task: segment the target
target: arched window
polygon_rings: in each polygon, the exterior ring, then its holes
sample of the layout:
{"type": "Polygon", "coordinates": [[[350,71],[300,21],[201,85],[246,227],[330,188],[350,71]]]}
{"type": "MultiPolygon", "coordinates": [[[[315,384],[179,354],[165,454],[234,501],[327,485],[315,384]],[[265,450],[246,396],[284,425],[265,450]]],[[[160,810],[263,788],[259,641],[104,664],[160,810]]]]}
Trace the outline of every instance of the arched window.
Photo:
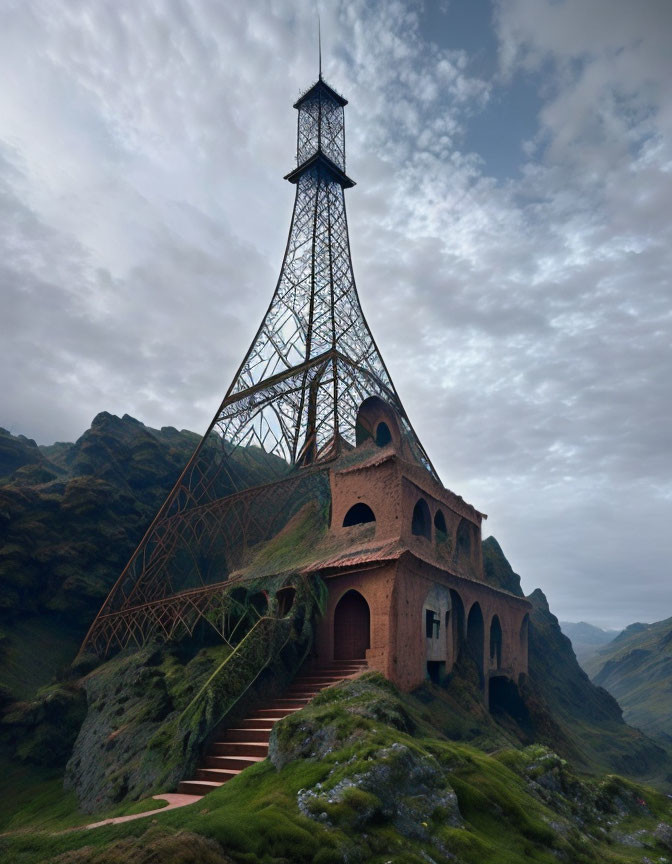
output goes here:
{"type": "Polygon", "coordinates": [[[296,594],[295,588],[291,586],[285,586],[276,592],[276,598],[278,606],[278,616],[281,617],[288,615],[292,608],[296,594]]]}
{"type": "Polygon", "coordinates": [[[434,517],[434,526],[436,530],[436,539],[444,542],[447,538],[447,528],[445,518],[443,513],[439,508],[434,517]]]}
{"type": "Polygon", "coordinates": [[[490,645],[490,660],[494,662],[497,669],[501,668],[502,642],[502,628],[498,616],[494,614],[490,628],[490,637],[489,641],[490,645]]]}
{"type": "Polygon", "coordinates": [[[423,536],[431,541],[431,515],[426,501],[422,498],[419,499],[414,508],[412,518],[412,534],[418,536],[423,536]]]}
{"type": "Polygon", "coordinates": [[[348,510],[344,518],[343,527],[347,527],[360,524],[375,522],[376,518],[374,513],[370,507],[362,502],[358,502],[348,510]]]}
{"type": "Polygon", "coordinates": [[[458,525],[455,555],[460,559],[469,559],[471,555],[471,523],[467,520],[463,518],[458,525]]]}
{"type": "Polygon", "coordinates": [[[377,396],[371,396],[364,400],[359,407],[355,427],[356,445],[359,446],[368,440],[372,440],[379,446],[385,446],[392,442],[398,445],[400,441],[400,429],[399,416],[393,407],[377,396]]]}
{"type": "Polygon", "coordinates": [[[384,422],[379,422],[376,429],[375,441],[378,447],[384,447],[392,441],[392,437],[389,426],[384,422]]]}

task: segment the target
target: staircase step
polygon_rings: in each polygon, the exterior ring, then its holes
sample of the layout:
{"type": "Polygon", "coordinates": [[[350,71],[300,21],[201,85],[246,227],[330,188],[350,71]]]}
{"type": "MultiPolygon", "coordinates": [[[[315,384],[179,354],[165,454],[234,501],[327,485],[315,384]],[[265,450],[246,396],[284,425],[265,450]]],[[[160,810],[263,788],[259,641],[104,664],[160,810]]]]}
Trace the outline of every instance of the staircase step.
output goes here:
{"type": "MultiPolygon", "coordinates": [[[[232,771],[241,772],[257,762],[248,761],[248,755],[207,755],[199,766],[199,770],[212,770],[216,769],[226,771],[232,771]]],[[[266,755],[258,755],[254,757],[257,761],[264,761],[266,757],[266,755]]]]}
{"type": "Polygon", "coordinates": [[[188,780],[190,781],[181,781],[178,785],[178,793],[181,794],[203,796],[224,784],[220,781],[188,780]]]}
{"type": "Polygon", "coordinates": [[[317,667],[312,670],[307,670],[306,674],[310,674],[316,672],[330,674],[348,672],[359,672],[364,670],[368,667],[366,663],[361,663],[353,662],[351,663],[334,664],[317,667]]]}
{"type": "Polygon", "coordinates": [[[294,713],[309,704],[312,699],[323,690],[344,680],[355,676],[367,668],[366,661],[337,661],[327,666],[316,668],[296,678],[282,696],[239,723],[237,727],[225,730],[218,741],[212,744],[202,766],[197,770],[195,779],[180,781],[177,791],[183,794],[203,796],[216,789],[248,767],[265,759],[268,754],[268,744],[272,728],[276,722],[294,713]]]}
{"type": "Polygon", "coordinates": [[[270,736],[270,729],[258,728],[232,728],[225,731],[217,743],[234,742],[243,742],[268,743],[270,736]]]}
{"type": "Polygon", "coordinates": [[[268,717],[258,717],[256,716],[243,720],[238,727],[246,730],[249,729],[262,730],[270,732],[274,724],[278,718],[269,719],[268,717]]]}
{"type": "Polygon", "coordinates": [[[208,759],[213,759],[217,760],[217,765],[207,766],[210,768],[216,768],[224,770],[234,770],[238,771],[264,760],[267,756],[265,755],[225,755],[208,757],[208,759]]]}
{"type": "Polygon", "coordinates": [[[268,743],[264,742],[261,743],[249,741],[239,741],[231,742],[215,742],[211,747],[209,753],[214,757],[243,756],[258,756],[265,758],[268,754],[268,743]]]}
{"type": "Polygon", "coordinates": [[[296,690],[289,690],[285,693],[286,698],[304,698],[309,701],[321,692],[322,692],[322,689],[298,689],[296,690]]]}
{"type": "Polygon", "coordinates": [[[294,681],[301,681],[319,678],[340,678],[346,675],[355,675],[360,670],[352,669],[344,669],[340,670],[336,669],[325,669],[316,669],[297,677],[294,681]]]}
{"type": "Polygon", "coordinates": [[[261,709],[257,711],[257,718],[277,719],[281,719],[291,713],[301,710],[300,707],[282,707],[280,708],[271,708],[261,709]]]}
{"type": "Polygon", "coordinates": [[[316,680],[327,679],[331,680],[341,678],[345,675],[356,674],[356,670],[333,670],[317,669],[295,678],[293,683],[299,681],[316,680]]]}
{"type": "Polygon", "coordinates": [[[366,669],[366,665],[351,664],[353,665],[334,666],[322,667],[313,671],[313,674],[317,673],[322,674],[346,674],[346,675],[358,673],[366,669]]]}
{"type": "Polygon", "coordinates": [[[270,709],[278,708],[282,709],[287,708],[292,708],[299,709],[306,706],[311,700],[304,697],[290,697],[276,700],[267,707],[270,709]]]}
{"type": "Polygon", "coordinates": [[[213,782],[221,785],[237,776],[243,769],[202,768],[197,770],[196,775],[197,781],[213,782]]]}

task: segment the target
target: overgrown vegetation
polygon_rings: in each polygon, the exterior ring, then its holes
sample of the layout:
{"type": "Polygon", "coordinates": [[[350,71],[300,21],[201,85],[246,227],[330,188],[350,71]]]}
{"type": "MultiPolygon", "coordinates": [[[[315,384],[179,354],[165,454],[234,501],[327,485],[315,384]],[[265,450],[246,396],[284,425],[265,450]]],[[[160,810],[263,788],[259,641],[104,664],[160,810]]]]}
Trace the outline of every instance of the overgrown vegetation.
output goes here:
{"type": "MultiPolygon", "coordinates": [[[[28,699],[41,686],[50,683],[69,664],[98,610],[201,438],[196,433],[167,427],[155,430],[126,415],[122,418],[103,412],[94,419],[91,427],[76,442],[39,447],[32,440],[0,430],[0,685],[7,698],[28,699]]],[[[268,480],[269,467],[251,447],[238,464],[234,457],[231,471],[242,484],[254,485],[268,480]]],[[[233,490],[222,487],[222,495],[233,490]]]]}
{"type": "Polygon", "coordinates": [[[228,725],[243,717],[256,704],[274,694],[279,695],[300,666],[312,644],[314,620],[323,608],[326,591],[322,582],[293,575],[294,598],[288,614],[281,614],[275,594],[284,586],[284,579],[265,580],[269,608],[259,608],[259,598],[266,601],[253,580],[244,588],[239,585],[223,592],[222,607],[229,599],[227,641],[223,643],[202,621],[200,637],[211,642],[198,649],[199,635],[175,644],[148,647],[135,652],[125,652],[98,667],[84,679],[88,709],[66,770],[66,787],[74,789],[84,810],[92,811],[175,787],[179,781],[194,770],[209,739],[225,719],[228,725]]]}

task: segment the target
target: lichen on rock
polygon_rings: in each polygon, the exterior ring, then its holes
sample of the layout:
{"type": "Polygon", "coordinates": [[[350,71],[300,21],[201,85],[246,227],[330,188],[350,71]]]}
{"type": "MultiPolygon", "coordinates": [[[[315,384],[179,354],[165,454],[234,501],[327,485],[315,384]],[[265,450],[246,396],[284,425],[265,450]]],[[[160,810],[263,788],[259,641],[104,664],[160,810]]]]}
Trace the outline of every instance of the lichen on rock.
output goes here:
{"type": "Polygon", "coordinates": [[[338,764],[326,779],[313,788],[300,791],[297,797],[298,807],[304,815],[332,824],[342,826],[345,821],[353,828],[361,829],[375,819],[391,822],[403,836],[428,841],[431,837],[428,827],[432,819],[440,819],[443,824],[458,828],[463,821],[459,811],[456,794],[449,784],[446,773],[432,756],[420,754],[402,743],[394,743],[370,754],[364,770],[359,770],[360,763],[352,759],[354,773],[332,782],[343,772],[338,764]]]}

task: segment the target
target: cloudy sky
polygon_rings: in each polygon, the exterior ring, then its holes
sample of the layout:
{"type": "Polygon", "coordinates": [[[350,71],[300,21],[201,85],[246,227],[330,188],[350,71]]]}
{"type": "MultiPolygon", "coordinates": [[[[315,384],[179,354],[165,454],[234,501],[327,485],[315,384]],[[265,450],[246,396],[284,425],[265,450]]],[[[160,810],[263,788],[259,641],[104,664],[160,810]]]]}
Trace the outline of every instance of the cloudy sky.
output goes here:
{"type": "MultiPolygon", "coordinates": [[[[672,616],[672,412],[671,291],[672,251],[672,3],[665,0],[474,0],[321,2],[325,77],[351,101],[347,110],[348,172],[359,184],[346,193],[355,271],[364,310],[411,419],[446,484],[489,515],[485,533],[496,535],[528,592],[540,585],[560,618],[617,626],[672,616]]],[[[99,410],[130,414],[149,424],[205,431],[260,320],[277,280],[295,189],[281,179],[295,164],[295,97],[316,78],[316,25],[314,0],[58,0],[0,0],[0,425],[44,443],[78,438],[99,410]]]]}

